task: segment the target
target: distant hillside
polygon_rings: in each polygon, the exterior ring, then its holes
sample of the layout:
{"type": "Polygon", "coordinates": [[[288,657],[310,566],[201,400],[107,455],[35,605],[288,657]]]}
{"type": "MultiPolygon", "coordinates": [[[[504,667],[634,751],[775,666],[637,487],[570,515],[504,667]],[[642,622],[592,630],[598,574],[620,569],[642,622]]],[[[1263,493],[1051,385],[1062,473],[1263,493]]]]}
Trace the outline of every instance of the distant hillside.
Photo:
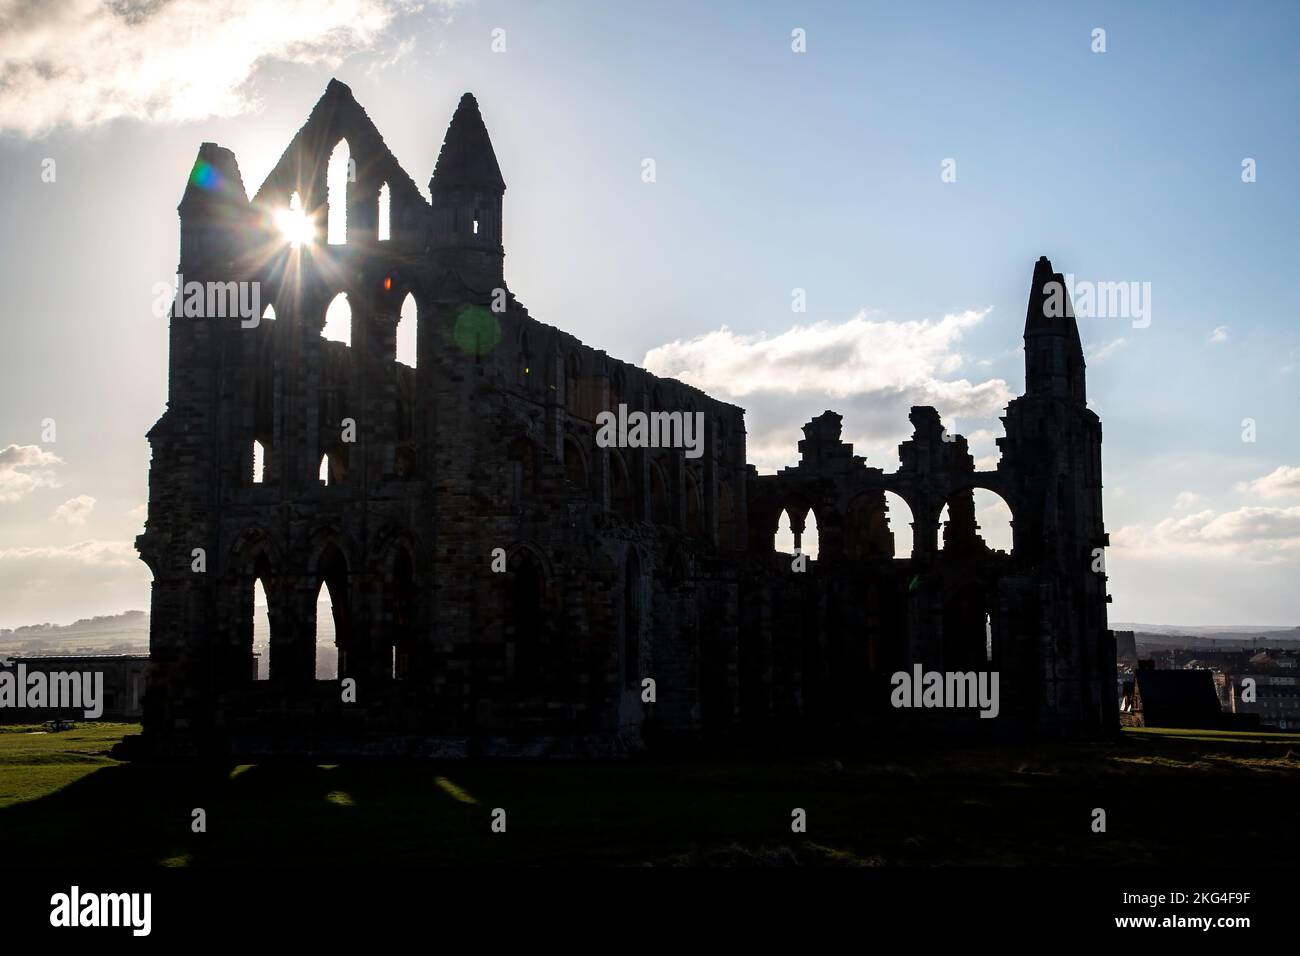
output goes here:
{"type": "Polygon", "coordinates": [[[1121,631],[1135,631],[1135,640],[1139,648],[1181,648],[1226,649],[1256,646],[1278,646],[1300,641],[1300,628],[1285,627],[1231,626],[1201,627],[1197,626],[1148,625],[1132,623],[1112,623],[1111,629],[1121,631]]]}
{"type": "MultiPolygon", "coordinates": [[[[40,624],[0,630],[0,658],[18,655],[35,656],[149,654],[149,614],[136,610],[115,615],[83,619],[69,625],[40,624]]],[[[334,623],[329,603],[321,602],[317,612],[318,671],[321,676],[332,675],[337,669],[334,623]]],[[[264,605],[256,605],[254,614],[253,649],[259,656],[258,667],[264,677],[269,659],[269,623],[264,605]]]]}
{"type": "Polygon", "coordinates": [[[1238,639],[1266,635],[1271,639],[1293,639],[1300,640],[1300,627],[1286,626],[1239,626],[1235,625],[1199,626],[1129,623],[1111,622],[1110,628],[1116,630],[1127,630],[1154,635],[1166,636],[1175,635],[1222,639],[1238,639]]]}
{"type": "Polygon", "coordinates": [[[115,615],[83,619],[69,625],[39,624],[10,629],[0,629],[0,655],[32,655],[47,656],[65,654],[148,654],[149,616],[145,611],[134,610],[115,615]]]}

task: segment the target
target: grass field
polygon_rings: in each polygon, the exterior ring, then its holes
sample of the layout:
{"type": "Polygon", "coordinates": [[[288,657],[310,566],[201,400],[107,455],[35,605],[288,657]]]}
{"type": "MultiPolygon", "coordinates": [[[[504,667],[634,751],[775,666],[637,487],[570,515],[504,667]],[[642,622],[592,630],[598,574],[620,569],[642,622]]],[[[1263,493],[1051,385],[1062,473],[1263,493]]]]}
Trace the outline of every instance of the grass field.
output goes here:
{"type": "Polygon", "coordinates": [[[1300,793],[1300,735],[1132,730],[1111,744],[937,750],[927,753],[886,749],[851,756],[654,760],[587,764],[354,762],[341,765],[275,764],[212,768],[123,764],[106,756],[109,748],[136,725],[84,724],[66,733],[36,733],[37,728],[0,728],[0,868],[101,863],[188,866],[523,864],[632,864],[973,865],[1061,864],[1294,866],[1300,844],[1295,801],[1300,793]],[[798,806],[807,812],[807,833],[791,833],[791,811],[798,806]],[[1107,813],[1107,833],[1091,832],[1092,811],[1099,806],[1107,813]],[[506,809],[506,834],[491,832],[492,810],[506,809]],[[207,833],[191,832],[193,809],[206,810],[207,833]]]}

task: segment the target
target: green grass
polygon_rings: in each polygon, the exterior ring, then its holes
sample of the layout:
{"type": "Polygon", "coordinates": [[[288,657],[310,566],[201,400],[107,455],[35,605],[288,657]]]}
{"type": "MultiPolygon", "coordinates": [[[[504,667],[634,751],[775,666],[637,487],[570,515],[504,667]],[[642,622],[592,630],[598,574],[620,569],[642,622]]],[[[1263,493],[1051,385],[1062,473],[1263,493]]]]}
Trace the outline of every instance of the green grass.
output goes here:
{"type": "Polygon", "coordinates": [[[1300,770],[1300,734],[1133,731],[1108,744],[917,750],[885,745],[870,753],[809,758],[766,756],[589,763],[435,763],[360,761],[339,764],[281,763],[216,767],[122,764],[105,753],[133,725],[81,725],[62,735],[0,731],[0,824],[4,867],[101,863],[183,866],[526,864],[788,864],[848,866],[1007,864],[1191,865],[1208,863],[1291,866],[1300,847],[1294,809],[1300,770]],[[1091,832],[1092,808],[1107,810],[1108,833],[1091,832]],[[808,833],[790,832],[791,810],[807,811],[808,833]],[[191,833],[191,811],[206,810],[207,833],[191,833]],[[492,810],[506,809],[507,833],[491,832],[492,810]],[[1249,853],[1220,853],[1224,846],[1249,848],[1249,853]]]}

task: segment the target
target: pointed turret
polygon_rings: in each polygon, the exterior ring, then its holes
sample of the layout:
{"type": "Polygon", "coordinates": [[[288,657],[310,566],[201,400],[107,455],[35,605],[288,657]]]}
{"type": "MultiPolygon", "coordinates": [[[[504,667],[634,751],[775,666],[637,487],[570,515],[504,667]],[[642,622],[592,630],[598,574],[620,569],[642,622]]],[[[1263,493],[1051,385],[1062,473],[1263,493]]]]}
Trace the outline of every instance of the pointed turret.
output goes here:
{"type": "Polygon", "coordinates": [[[1080,338],[1067,281],[1064,275],[1054,271],[1051,263],[1045,255],[1035,262],[1024,329],[1026,373],[1026,395],[1050,395],[1085,402],[1085,366],[1080,338]]]}
{"type": "Polygon", "coordinates": [[[451,121],[430,182],[431,194],[440,190],[473,190],[501,194],[506,187],[491,141],[474,96],[467,91],[462,97],[451,121]]]}
{"type": "Polygon", "coordinates": [[[503,286],[502,199],[506,187],[486,128],[474,97],[468,92],[461,99],[449,126],[430,184],[431,201],[433,209],[432,250],[443,257],[468,288],[484,293],[503,286]]]}

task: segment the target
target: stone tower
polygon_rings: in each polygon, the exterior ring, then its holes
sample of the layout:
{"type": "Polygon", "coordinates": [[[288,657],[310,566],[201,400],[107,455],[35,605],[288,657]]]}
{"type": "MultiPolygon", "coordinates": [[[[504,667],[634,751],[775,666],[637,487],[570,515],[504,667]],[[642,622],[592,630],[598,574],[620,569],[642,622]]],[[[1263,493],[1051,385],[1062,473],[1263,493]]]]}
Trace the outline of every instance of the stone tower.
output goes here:
{"type": "Polygon", "coordinates": [[[1041,715],[1044,722],[1072,726],[1092,734],[1114,726],[1117,711],[1115,642],[1107,627],[1107,595],[1102,550],[1110,543],[1102,522],[1101,422],[1086,405],[1085,366],[1078,328],[1064,278],[1044,256],[1035,263],[1025,321],[1025,394],[1010,403],[1003,420],[1007,437],[998,440],[1014,494],[1021,503],[1016,513],[1015,548],[1035,573],[1035,594],[1021,594],[1025,621],[1042,616],[1033,672],[1024,678],[1042,682],[1041,715]]]}

